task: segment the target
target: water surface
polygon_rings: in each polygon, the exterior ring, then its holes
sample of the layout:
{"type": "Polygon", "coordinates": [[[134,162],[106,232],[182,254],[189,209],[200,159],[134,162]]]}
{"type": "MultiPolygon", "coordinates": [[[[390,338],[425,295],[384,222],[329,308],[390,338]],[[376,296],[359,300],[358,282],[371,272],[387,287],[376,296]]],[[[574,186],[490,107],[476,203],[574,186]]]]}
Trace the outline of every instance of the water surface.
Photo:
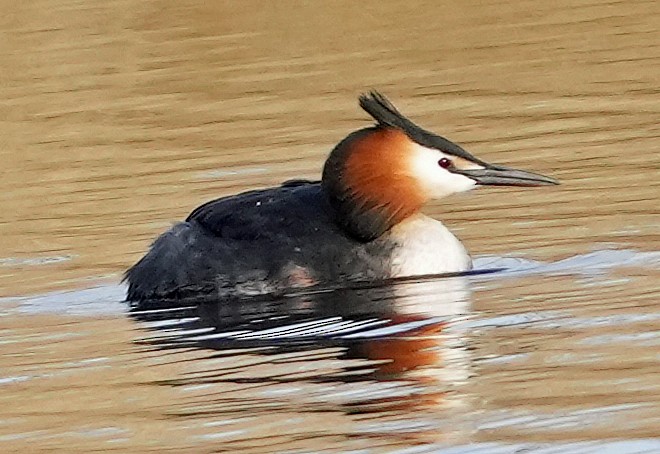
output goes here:
{"type": "Polygon", "coordinates": [[[0,35],[0,153],[4,169],[0,187],[0,435],[3,451],[248,452],[485,452],[659,452],[660,388],[657,351],[660,340],[658,174],[660,39],[657,2],[560,1],[548,5],[530,1],[486,4],[474,1],[404,4],[393,2],[226,2],[121,0],[100,2],[3,2],[0,35]],[[559,188],[480,190],[432,204],[425,212],[445,221],[476,257],[479,269],[504,268],[498,273],[406,283],[391,288],[306,295],[129,317],[122,303],[121,273],[142,255],[154,237],[208,199],[293,178],[317,178],[325,156],[337,141],[369,120],[356,106],[357,93],[377,87],[422,125],[455,140],[482,159],[554,176],[564,183],[559,188]]]}

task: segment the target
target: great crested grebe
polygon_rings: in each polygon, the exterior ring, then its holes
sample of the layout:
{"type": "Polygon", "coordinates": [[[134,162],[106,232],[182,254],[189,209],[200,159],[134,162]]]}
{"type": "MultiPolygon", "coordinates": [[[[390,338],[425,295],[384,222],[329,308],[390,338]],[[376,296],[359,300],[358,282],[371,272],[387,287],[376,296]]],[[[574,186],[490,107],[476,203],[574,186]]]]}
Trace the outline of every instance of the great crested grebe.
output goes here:
{"type": "Polygon", "coordinates": [[[538,186],[559,184],[555,179],[524,171],[486,163],[445,138],[423,129],[401,114],[390,101],[377,91],[359,98],[360,106],[376,120],[376,125],[352,132],[332,150],[324,165],[321,181],[288,181],[278,187],[251,191],[210,201],[196,208],[188,217],[157,238],[146,255],[125,273],[128,285],[127,300],[136,309],[148,308],[150,302],[200,297],[208,298],[269,292],[319,283],[337,283],[351,279],[378,279],[468,271],[471,267],[471,259],[461,242],[440,222],[420,213],[421,207],[429,200],[468,190],[477,185],[538,186]]]}

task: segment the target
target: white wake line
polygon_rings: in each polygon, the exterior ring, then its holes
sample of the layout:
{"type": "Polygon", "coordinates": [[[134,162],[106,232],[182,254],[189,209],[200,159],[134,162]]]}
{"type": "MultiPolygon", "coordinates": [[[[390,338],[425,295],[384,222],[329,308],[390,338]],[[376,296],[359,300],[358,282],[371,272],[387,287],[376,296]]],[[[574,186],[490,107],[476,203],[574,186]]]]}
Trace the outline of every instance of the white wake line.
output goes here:
{"type": "MultiPolygon", "coordinates": [[[[516,277],[543,274],[568,274],[584,276],[595,276],[602,275],[615,268],[626,267],[640,267],[660,270],[660,251],[645,252],[630,250],[606,249],[578,255],[553,262],[544,262],[516,257],[479,256],[474,259],[474,270],[503,269],[495,273],[471,276],[470,280],[477,282],[492,281],[516,277]]],[[[13,297],[0,299],[0,311],[4,305],[9,308],[13,305],[18,305],[18,312],[34,314],[57,313],[63,315],[115,315],[127,312],[127,305],[123,302],[127,285],[114,283],[82,289],[52,292],[39,295],[23,297],[13,297]]]]}

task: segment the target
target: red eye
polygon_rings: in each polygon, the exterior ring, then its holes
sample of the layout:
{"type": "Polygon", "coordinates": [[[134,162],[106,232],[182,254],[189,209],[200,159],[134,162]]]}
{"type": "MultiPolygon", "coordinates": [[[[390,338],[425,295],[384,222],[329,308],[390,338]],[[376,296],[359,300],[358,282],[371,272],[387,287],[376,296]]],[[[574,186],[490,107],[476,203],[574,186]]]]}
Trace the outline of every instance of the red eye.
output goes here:
{"type": "Polygon", "coordinates": [[[446,169],[452,166],[452,161],[446,158],[442,158],[438,161],[438,165],[443,168],[446,169]]]}

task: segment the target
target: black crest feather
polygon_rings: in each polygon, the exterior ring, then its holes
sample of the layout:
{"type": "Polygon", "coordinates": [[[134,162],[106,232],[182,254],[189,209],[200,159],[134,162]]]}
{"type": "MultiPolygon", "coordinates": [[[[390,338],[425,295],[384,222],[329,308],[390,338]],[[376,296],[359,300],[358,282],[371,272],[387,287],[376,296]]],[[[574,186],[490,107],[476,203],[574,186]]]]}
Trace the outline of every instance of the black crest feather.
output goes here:
{"type": "Polygon", "coordinates": [[[376,120],[381,126],[388,126],[400,129],[410,128],[415,125],[403,115],[398,110],[384,95],[376,91],[372,91],[368,94],[362,94],[359,98],[359,105],[376,120]]]}
{"type": "Polygon", "coordinates": [[[368,94],[362,94],[359,98],[359,105],[376,120],[379,126],[395,128],[404,132],[410,139],[423,146],[440,150],[449,154],[460,157],[484,166],[488,167],[489,165],[475,157],[458,145],[443,137],[421,128],[401,113],[386,96],[375,90],[371,90],[368,94]]]}

